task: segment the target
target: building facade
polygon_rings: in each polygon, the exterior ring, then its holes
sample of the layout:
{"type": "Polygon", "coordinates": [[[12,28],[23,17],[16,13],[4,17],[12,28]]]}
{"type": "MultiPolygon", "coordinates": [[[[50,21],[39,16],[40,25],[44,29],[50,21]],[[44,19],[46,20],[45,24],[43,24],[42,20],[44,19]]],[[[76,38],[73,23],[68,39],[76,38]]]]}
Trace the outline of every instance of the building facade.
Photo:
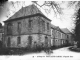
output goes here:
{"type": "Polygon", "coordinates": [[[44,47],[42,48],[53,47],[60,47],[64,46],[68,44],[68,42],[72,42],[71,39],[72,39],[70,33],[69,35],[62,30],[64,29],[61,29],[57,26],[55,26],[51,24],[51,20],[49,19],[45,16],[44,15],[35,5],[29,5],[31,6],[23,7],[17,12],[7,20],[3,22],[5,23],[4,28],[4,36],[3,43],[4,47],[11,48],[37,48],[44,47]]]}
{"type": "Polygon", "coordinates": [[[51,43],[50,40],[51,42],[51,29],[50,31],[51,25],[50,24],[51,20],[44,16],[35,5],[29,5],[31,6],[24,7],[18,11],[18,12],[8,19],[9,20],[4,21],[5,25],[4,27],[4,31],[5,35],[4,33],[5,38],[4,43],[5,47],[12,47],[19,48],[24,47],[28,48],[41,47],[39,46],[46,47],[50,47],[51,43]]]}
{"type": "Polygon", "coordinates": [[[62,31],[59,27],[52,25],[51,26],[51,46],[56,47],[61,47],[66,45],[68,40],[68,35],[62,31]]]}
{"type": "Polygon", "coordinates": [[[74,41],[73,42],[74,38],[74,35],[66,28],[62,29],[61,29],[67,36],[66,35],[67,41],[67,43],[65,44],[72,45],[74,41]]]}

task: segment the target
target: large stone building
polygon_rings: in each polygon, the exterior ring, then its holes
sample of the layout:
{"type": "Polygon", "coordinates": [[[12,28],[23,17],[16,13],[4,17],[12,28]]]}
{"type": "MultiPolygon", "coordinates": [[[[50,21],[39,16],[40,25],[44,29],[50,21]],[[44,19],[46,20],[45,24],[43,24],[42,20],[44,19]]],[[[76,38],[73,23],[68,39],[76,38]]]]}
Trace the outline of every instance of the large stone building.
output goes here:
{"type": "Polygon", "coordinates": [[[5,23],[4,30],[4,34],[5,32],[4,36],[5,36],[4,42],[4,46],[7,47],[16,47],[14,48],[29,47],[30,48],[42,46],[45,47],[50,47],[51,44],[50,40],[51,42],[51,28],[50,30],[51,26],[51,20],[47,18],[47,17],[43,15],[41,11],[34,5],[30,5],[26,7],[23,7],[11,17],[7,20],[3,22],[5,23]]]}
{"type": "Polygon", "coordinates": [[[61,46],[61,32],[59,27],[57,26],[51,25],[51,34],[52,40],[51,38],[52,44],[50,44],[54,47],[58,47],[61,46]]]}
{"type": "Polygon", "coordinates": [[[67,44],[68,39],[68,35],[61,30],[58,26],[51,25],[51,46],[55,47],[59,47],[64,46],[67,44]]]}
{"type": "Polygon", "coordinates": [[[67,34],[67,39],[69,44],[72,45],[73,44],[74,36],[67,28],[62,28],[64,29],[60,29],[66,34],[67,34]]]}

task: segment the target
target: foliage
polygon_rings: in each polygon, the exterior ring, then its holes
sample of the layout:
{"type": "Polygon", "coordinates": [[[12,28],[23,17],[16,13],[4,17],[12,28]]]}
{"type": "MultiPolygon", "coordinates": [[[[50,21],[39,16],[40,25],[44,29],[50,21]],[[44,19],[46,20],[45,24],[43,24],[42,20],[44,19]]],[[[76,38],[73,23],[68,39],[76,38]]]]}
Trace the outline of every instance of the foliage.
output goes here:
{"type": "Polygon", "coordinates": [[[75,28],[75,40],[78,41],[78,47],[80,47],[80,8],[77,13],[76,21],[74,22],[76,22],[75,25],[76,25],[75,28]]]}

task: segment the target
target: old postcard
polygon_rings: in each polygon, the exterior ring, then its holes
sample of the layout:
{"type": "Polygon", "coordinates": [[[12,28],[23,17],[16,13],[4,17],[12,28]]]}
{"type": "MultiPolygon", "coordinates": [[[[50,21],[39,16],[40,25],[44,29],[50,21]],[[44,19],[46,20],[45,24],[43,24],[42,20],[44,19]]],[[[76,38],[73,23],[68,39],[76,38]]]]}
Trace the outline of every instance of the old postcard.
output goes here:
{"type": "Polygon", "coordinates": [[[53,60],[79,60],[80,58],[80,26],[80,1],[7,1],[3,0],[5,1],[0,2],[0,60],[19,60],[25,60],[29,59],[30,60],[36,59],[42,60],[40,59],[53,60]]]}

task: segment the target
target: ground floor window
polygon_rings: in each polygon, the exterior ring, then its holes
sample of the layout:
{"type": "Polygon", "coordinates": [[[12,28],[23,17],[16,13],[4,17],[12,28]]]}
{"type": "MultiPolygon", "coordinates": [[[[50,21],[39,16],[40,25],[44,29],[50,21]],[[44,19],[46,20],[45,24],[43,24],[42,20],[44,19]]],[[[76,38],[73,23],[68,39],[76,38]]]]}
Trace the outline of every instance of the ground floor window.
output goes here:
{"type": "Polygon", "coordinates": [[[38,48],[37,47],[37,42],[34,42],[34,49],[38,48]]]}
{"type": "Polygon", "coordinates": [[[11,44],[10,37],[8,37],[7,45],[9,48],[11,44]]]}
{"type": "Polygon", "coordinates": [[[21,37],[17,37],[17,44],[21,44],[21,37]]]}
{"type": "Polygon", "coordinates": [[[28,36],[28,44],[31,45],[32,43],[32,36],[28,36]]]}
{"type": "Polygon", "coordinates": [[[45,46],[48,47],[48,38],[49,37],[45,36],[45,46]]]}

